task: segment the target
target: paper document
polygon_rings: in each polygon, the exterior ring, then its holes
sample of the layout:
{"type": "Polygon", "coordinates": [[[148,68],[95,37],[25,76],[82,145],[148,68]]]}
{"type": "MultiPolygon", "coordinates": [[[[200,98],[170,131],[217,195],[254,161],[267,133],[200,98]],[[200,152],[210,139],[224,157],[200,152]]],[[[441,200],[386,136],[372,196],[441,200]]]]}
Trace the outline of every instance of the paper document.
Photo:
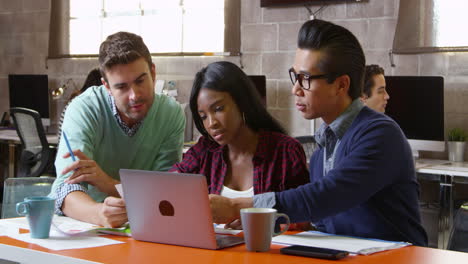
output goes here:
{"type": "Polygon", "coordinates": [[[109,228],[101,227],[96,230],[100,233],[123,236],[131,236],[131,231],[129,223],[127,222],[124,226],[117,228],[109,228]]]}
{"type": "Polygon", "coordinates": [[[19,228],[30,230],[29,229],[29,225],[25,217],[20,217],[18,218],[14,218],[0,219],[0,225],[7,229],[14,230],[12,229],[18,230],[17,234],[18,232],[19,234],[19,228]]]}
{"type": "Polygon", "coordinates": [[[86,248],[102,246],[125,243],[123,242],[97,236],[67,236],[57,232],[51,230],[50,237],[46,239],[37,239],[31,238],[29,233],[26,233],[14,235],[9,235],[9,237],[29,243],[35,244],[49,249],[56,250],[76,249],[81,248],[86,248]]]}
{"type": "MultiPolygon", "coordinates": [[[[108,245],[123,243],[123,242],[97,236],[97,234],[102,227],[72,219],[68,217],[54,215],[49,239],[35,239],[31,238],[29,233],[20,234],[17,232],[18,228],[27,229],[29,230],[29,226],[26,218],[25,217],[5,219],[0,220],[0,226],[10,231],[6,235],[15,239],[39,245],[50,249],[57,250],[94,247],[108,245]]],[[[122,230],[126,228],[122,226],[122,230]]]]}
{"type": "Polygon", "coordinates": [[[116,184],[115,187],[117,191],[121,197],[123,200],[124,198],[122,186],[122,184],[116,184]]]}
{"type": "Polygon", "coordinates": [[[225,224],[212,224],[214,225],[215,233],[218,234],[223,234],[236,235],[242,232],[243,232],[243,230],[227,229],[224,228],[225,224]]]}
{"type": "Polygon", "coordinates": [[[339,250],[342,250],[357,254],[366,255],[382,251],[404,247],[412,244],[409,243],[379,240],[375,239],[368,239],[335,235],[314,231],[309,231],[291,235],[282,235],[273,237],[272,241],[273,243],[289,245],[299,245],[317,247],[339,250]]]}
{"type": "MultiPolygon", "coordinates": [[[[51,231],[53,232],[54,230],[63,234],[72,235],[76,235],[89,232],[97,233],[96,229],[100,227],[89,223],[79,221],[68,217],[55,215],[54,214],[52,222],[51,231]]],[[[4,219],[0,220],[0,226],[6,226],[10,228],[20,228],[29,230],[29,225],[27,221],[26,217],[20,217],[14,218],[4,219]]]]}
{"type": "Polygon", "coordinates": [[[15,226],[12,226],[7,223],[1,222],[0,220],[0,236],[8,236],[10,234],[19,234],[19,228],[15,226]]]}
{"type": "MultiPolygon", "coordinates": [[[[55,232],[64,235],[71,236],[90,235],[100,233],[111,234],[125,236],[131,236],[130,231],[129,224],[127,223],[121,227],[115,228],[107,228],[84,222],[80,221],[64,216],[54,215],[52,221],[51,232],[55,232]]],[[[26,217],[16,218],[4,219],[0,220],[0,235],[3,229],[7,229],[10,230],[10,233],[16,231],[18,234],[18,228],[26,229],[29,230],[29,226],[26,217]]]]}
{"type": "Polygon", "coordinates": [[[1,259],[17,262],[23,264],[34,264],[38,263],[59,264],[65,263],[70,264],[88,264],[99,263],[75,258],[44,252],[23,248],[0,244],[0,263],[2,263],[1,259]]]}
{"type": "Polygon", "coordinates": [[[54,215],[52,222],[52,226],[51,230],[54,231],[54,230],[62,234],[71,236],[78,235],[83,235],[89,233],[96,233],[99,226],[84,222],[73,219],[68,217],[62,216],[54,215]]]}

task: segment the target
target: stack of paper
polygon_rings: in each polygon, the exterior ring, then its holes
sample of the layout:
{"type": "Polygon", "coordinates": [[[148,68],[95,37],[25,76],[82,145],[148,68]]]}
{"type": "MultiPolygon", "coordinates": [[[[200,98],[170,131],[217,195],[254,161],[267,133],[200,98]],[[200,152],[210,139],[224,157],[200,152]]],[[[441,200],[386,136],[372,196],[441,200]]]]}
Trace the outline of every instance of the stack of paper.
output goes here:
{"type": "Polygon", "coordinates": [[[223,234],[236,235],[242,232],[243,232],[243,230],[229,229],[225,229],[225,224],[213,224],[214,226],[214,230],[216,234],[223,234]]]}
{"type": "Polygon", "coordinates": [[[109,228],[101,227],[97,228],[97,232],[107,234],[123,236],[131,236],[131,231],[129,223],[127,222],[124,226],[117,228],[109,228]]]}
{"type": "MultiPolygon", "coordinates": [[[[91,224],[79,221],[68,217],[55,215],[53,216],[51,232],[53,233],[55,231],[64,234],[71,235],[75,235],[82,234],[90,232],[91,233],[95,233],[98,226],[91,224]]],[[[8,226],[10,228],[16,228],[29,229],[29,225],[25,217],[17,217],[19,218],[0,219],[0,225],[4,226],[8,226]]]]}
{"type": "MultiPolygon", "coordinates": [[[[131,236],[130,227],[128,223],[121,227],[115,228],[108,228],[97,226],[96,225],[80,221],[68,217],[55,215],[54,214],[52,223],[51,234],[58,233],[65,235],[71,236],[88,235],[98,233],[112,234],[116,235],[127,236],[131,236]]],[[[14,227],[17,228],[29,229],[29,225],[25,217],[16,218],[4,219],[0,220],[0,235],[4,227],[2,227],[7,225],[10,229],[14,227]]]]}
{"type": "Polygon", "coordinates": [[[379,240],[375,239],[368,239],[335,235],[314,231],[309,231],[291,235],[282,235],[272,238],[273,243],[292,245],[299,245],[316,247],[340,250],[342,250],[357,254],[366,255],[382,251],[404,247],[412,244],[409,243],[379,240]]]}
{"type": "Polygon", "coordinates": [[[123,243],[123,242],[97,236],[96,233],[100,231],[100,227],[87,223],[75,220],[68,217],[58,216],[54,215],[49,239],[35,239],[31,238],[29,233],[19,233],[17,228],[29,229],[28,223],[25,217],[18,218],[4,219],[0,219],[0,231],[4,230],[3,233],[12,238],[30,243],[36,244],[40,246],[54,250],[56,250],[95,247],[123,243]]]}
{"type": "Polygon", "coordinates": [[[50,237],[46,239],[37,239],[31,238],[29,233],[18,234],[14,235],[12,234],[8,236],[14,239],[41,246],[49,249],[56,250],[62,250],[84,248],[97,247],[116,244],[120,244],[124,242],[92,235],[93,236],[69,236],[51,232],[50,237]]]}
{"type": "Polygon", "coordinates": [[[39,263],[58,264],[66,263],[69,264],[96,264],[99,262],[94,262],[60,255],[23,248],[0,244],[0,263],[10,263],[33,264],[39,263]]]}

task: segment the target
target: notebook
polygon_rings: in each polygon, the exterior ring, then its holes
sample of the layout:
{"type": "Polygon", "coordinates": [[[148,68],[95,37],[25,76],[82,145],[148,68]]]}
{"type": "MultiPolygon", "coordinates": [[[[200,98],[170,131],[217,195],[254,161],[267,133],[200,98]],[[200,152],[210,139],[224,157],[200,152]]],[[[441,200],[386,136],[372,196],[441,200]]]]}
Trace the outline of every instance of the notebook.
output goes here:
{"type": "Polygon", "coordinates": [[[243,238],[226,235],[216,235],[214,230],[208,196],[208,190],[206,180],[203,175],[121,169],[120,176],[133,238],[138,240],[168,244],[209,249],[219,249],[243,243],[243,238]]]}

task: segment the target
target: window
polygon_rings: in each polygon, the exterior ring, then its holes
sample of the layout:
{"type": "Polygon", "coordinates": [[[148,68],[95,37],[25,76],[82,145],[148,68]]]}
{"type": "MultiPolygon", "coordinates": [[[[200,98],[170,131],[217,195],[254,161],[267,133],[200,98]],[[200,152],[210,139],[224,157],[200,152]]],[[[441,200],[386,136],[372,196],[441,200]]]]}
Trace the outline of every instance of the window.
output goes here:
{"type": "Polygon", "coordinates": [[[109,35],[119,31],[126,31],[135,33],[142,36],[151,53],[156,54],[198,54],[227,52],[231,55],[238,55],[240,48],[240,0],[100,0],[69,0],[68,4],[57,0],[52,0],[51,43],[49,50],[49,57],[67,57],[93,55],[98,53],[99,45],[109,35]],[[60,28],[60,20],[69,27],[60,28]]]}
{"type": "Polygon", "coordinates": [[[436,52],[459,51],[468,51],[468,36],[462,32],[458,28],[462,25],[466,15],[465,12],[468,7],[468,2],[465,0],[433,0],[429,1],[400,1],[398,20],[393,43],[393,53],[410,54],[415,53],[436,52]]]}
{"type": "Polygon", "coordinates": [[[434,1],[434,9],[437,10],[436,15],[434,19],[435,25],[438,29],[439,34],[435,36],[436,46],[440,47],[463,46],[468,46],[468,36],[465,34],[461,34],[454,29],[458,27],[466,18],[466,11],[468,7],[468,3],[464,0],[450,1],[434,1]]]}

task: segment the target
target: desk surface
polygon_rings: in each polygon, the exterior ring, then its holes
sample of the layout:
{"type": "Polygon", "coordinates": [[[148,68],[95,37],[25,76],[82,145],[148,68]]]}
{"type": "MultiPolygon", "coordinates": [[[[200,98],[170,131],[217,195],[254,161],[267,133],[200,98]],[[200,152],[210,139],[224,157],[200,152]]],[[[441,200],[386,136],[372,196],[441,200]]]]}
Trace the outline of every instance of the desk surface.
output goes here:
{"type": "Polygon", "coordinates": [[[446,160],[439,160],[421,159],[416,161],[416,168],[417,172],[424,173],[442,175],[456,176],[463,177],[468,177],[468,162],[454,162],[446,160]]]}
{"type": "MultiPolygon", "coordinates": [[[[20,139],[16,131],[17,130],[9,129],[3,129],[5,130],[0,130],[0,140],[9,141],[19,144],[20,143],[20,139]]],[[[58,138],[56,134],[46,134],[47,139],[49,144],[55,145],[58,144],[58,138]]]]}
{"type": "MultiPolygon", "coordinates": [[[[106,236],[106,237],[126,242],[122,244],[92,248],[54,251],[32,244],[20,241],[4,236],[0,236],[0,243],[72,257],[93,261],[107,263],[201,263],[205,264],[212,263],[285,263],[291,264],[298,263],[331,263],[331,261],[302,257],[283,255],[279,253],[280,245],[272,245],[272,249],[268,252],[262,253],[247,252],[244,245],[236,246],[231,248],[220,250],[209,250],[167,245],[137,241],[131,238],[112,236],[106,236]]],[[[339,261],[339,263],[358,263],[362,264],[373,263],[384,264],[388,263],[411,264],[423,264],[468,263],[468,253],[443,250],[412,246],[404,248],[377,253],[367,256],[349,256],[339,261]]]]}

